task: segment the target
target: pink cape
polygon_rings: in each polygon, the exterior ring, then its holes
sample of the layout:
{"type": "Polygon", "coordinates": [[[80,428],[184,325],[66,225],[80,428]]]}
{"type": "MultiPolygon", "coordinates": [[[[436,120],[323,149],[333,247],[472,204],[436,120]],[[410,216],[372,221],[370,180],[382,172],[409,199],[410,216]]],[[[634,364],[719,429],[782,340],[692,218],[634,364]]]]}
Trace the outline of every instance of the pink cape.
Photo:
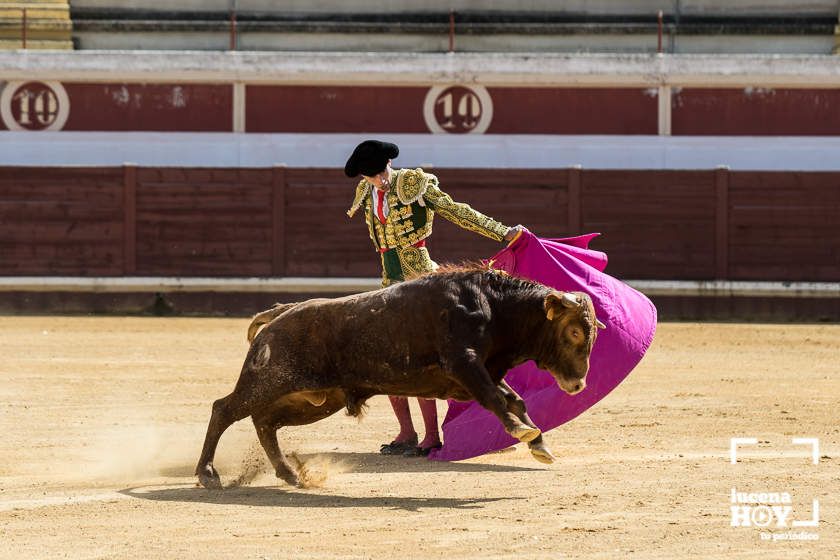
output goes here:
{"type": "MultiPolygon", "coordinates": [[[[622,381],[640,361],[653,339],[657,318],[656,309],[649,299],[631,287],[602,272],[608,262],[604,253],[587,249],[589,242],[599,234],[591,234],[565,239],[540,239],[526,230],[514,242],[491,259],[494,268],[539,282],[562,291],[584,291],[592,297],[597,316],[607,327],[600,331],[591,355],[587,386],[580,394],[571,396],[563,392],[550,374],[539,369],[530,361],[511,369],[504,379],[525,400],[530,418],[545,432],[573,419],[602,399],[622,381]]],[[[511,446],[518,442],[505,432],[499,420],[491,413],[473,401],[465,402],[449,401],[449,408],[443,424],[443,447],[430,453],[429,459],[450,461],[466,459],[511,446]]]]}

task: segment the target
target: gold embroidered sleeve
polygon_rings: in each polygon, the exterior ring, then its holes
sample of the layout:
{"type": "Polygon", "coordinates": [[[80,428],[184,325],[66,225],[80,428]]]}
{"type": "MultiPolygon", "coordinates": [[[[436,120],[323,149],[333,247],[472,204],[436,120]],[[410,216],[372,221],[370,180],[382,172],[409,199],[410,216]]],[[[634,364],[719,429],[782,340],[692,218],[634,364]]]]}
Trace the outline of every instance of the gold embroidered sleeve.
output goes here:
{"type": "Polygon", "coordinates": [[[354,199],[349,210],[347,211],[347,215],[352,218],[352,217],[361,206],[368,191],[370,187],[366,180],[362,179],[358,184],[356,188],[354,199]]]}
{"type": "Polygon", "coordinates": [[[455,202],[450,196],[433,184],[429,184],[424,194],[424,198],[428,206],[437,214],[465,229],[476,232],[497,241],[502,241],[509,228],[497,221],[473,209],[467,204],[455,202]]]}

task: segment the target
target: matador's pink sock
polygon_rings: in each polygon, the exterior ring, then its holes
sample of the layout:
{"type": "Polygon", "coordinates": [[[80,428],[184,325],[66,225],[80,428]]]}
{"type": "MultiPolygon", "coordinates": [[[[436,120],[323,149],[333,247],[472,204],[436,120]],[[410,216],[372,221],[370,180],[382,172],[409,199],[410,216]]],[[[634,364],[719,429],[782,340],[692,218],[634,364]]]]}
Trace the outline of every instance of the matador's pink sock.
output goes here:
{"type": "Polygon", "coordinates": [[[393,440],[399,442],[416,441],[417,435],[414,428],[407,398],[403,397],[389,396],[389,400],[399,424],[400,428],[400,432],[393,440]]]}
{"type": "Polygon", "coordinates": [[[423,416],[425,436],[418,446],[424,449],[426,449],[438,446],[441,442],[438,429],[436,401],[432,399],[417,398],[423,416]]]}

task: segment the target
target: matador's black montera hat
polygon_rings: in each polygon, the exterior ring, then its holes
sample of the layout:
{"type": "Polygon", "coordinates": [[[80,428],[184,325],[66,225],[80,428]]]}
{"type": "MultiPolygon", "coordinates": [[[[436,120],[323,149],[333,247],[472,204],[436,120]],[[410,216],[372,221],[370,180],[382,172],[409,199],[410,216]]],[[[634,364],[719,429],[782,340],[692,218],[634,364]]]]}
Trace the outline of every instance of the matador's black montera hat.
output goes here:
{"type": "Polygon", "coordinates": [[[360,174],[370,177],[374,176],[383,171],[387,167],[388,160],[396,158],[399,154],[399,149],[396,144],[374,140],[366,140],[356,147],[346,163],[344,171],[347,177],[355,177],[360,174]]]}

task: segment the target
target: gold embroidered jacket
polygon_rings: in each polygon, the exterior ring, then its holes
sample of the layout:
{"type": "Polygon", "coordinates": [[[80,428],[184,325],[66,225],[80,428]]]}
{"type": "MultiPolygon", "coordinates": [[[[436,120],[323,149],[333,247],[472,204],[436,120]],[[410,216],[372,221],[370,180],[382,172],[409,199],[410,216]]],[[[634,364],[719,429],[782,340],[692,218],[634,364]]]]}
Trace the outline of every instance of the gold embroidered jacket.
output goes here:
{"type": "Polygon", "coordinates": [[[363,206],[370,236],[376,250],[408,247],[426,238],[432,233],[434,215],[438,214],[462,228],[476,232],[497,241],[502,241],[509,227],[473,209],[469,205],[456,202],[438,187],[438,180],[436,176],[418,169],[394,169],[391,180],[391,188],[386,197],[389,213],[384,224],[374,215],[372,197],[373,186],[363,179],[357,185],[354,200],[347,214],[351,217],[363,206]]]}

